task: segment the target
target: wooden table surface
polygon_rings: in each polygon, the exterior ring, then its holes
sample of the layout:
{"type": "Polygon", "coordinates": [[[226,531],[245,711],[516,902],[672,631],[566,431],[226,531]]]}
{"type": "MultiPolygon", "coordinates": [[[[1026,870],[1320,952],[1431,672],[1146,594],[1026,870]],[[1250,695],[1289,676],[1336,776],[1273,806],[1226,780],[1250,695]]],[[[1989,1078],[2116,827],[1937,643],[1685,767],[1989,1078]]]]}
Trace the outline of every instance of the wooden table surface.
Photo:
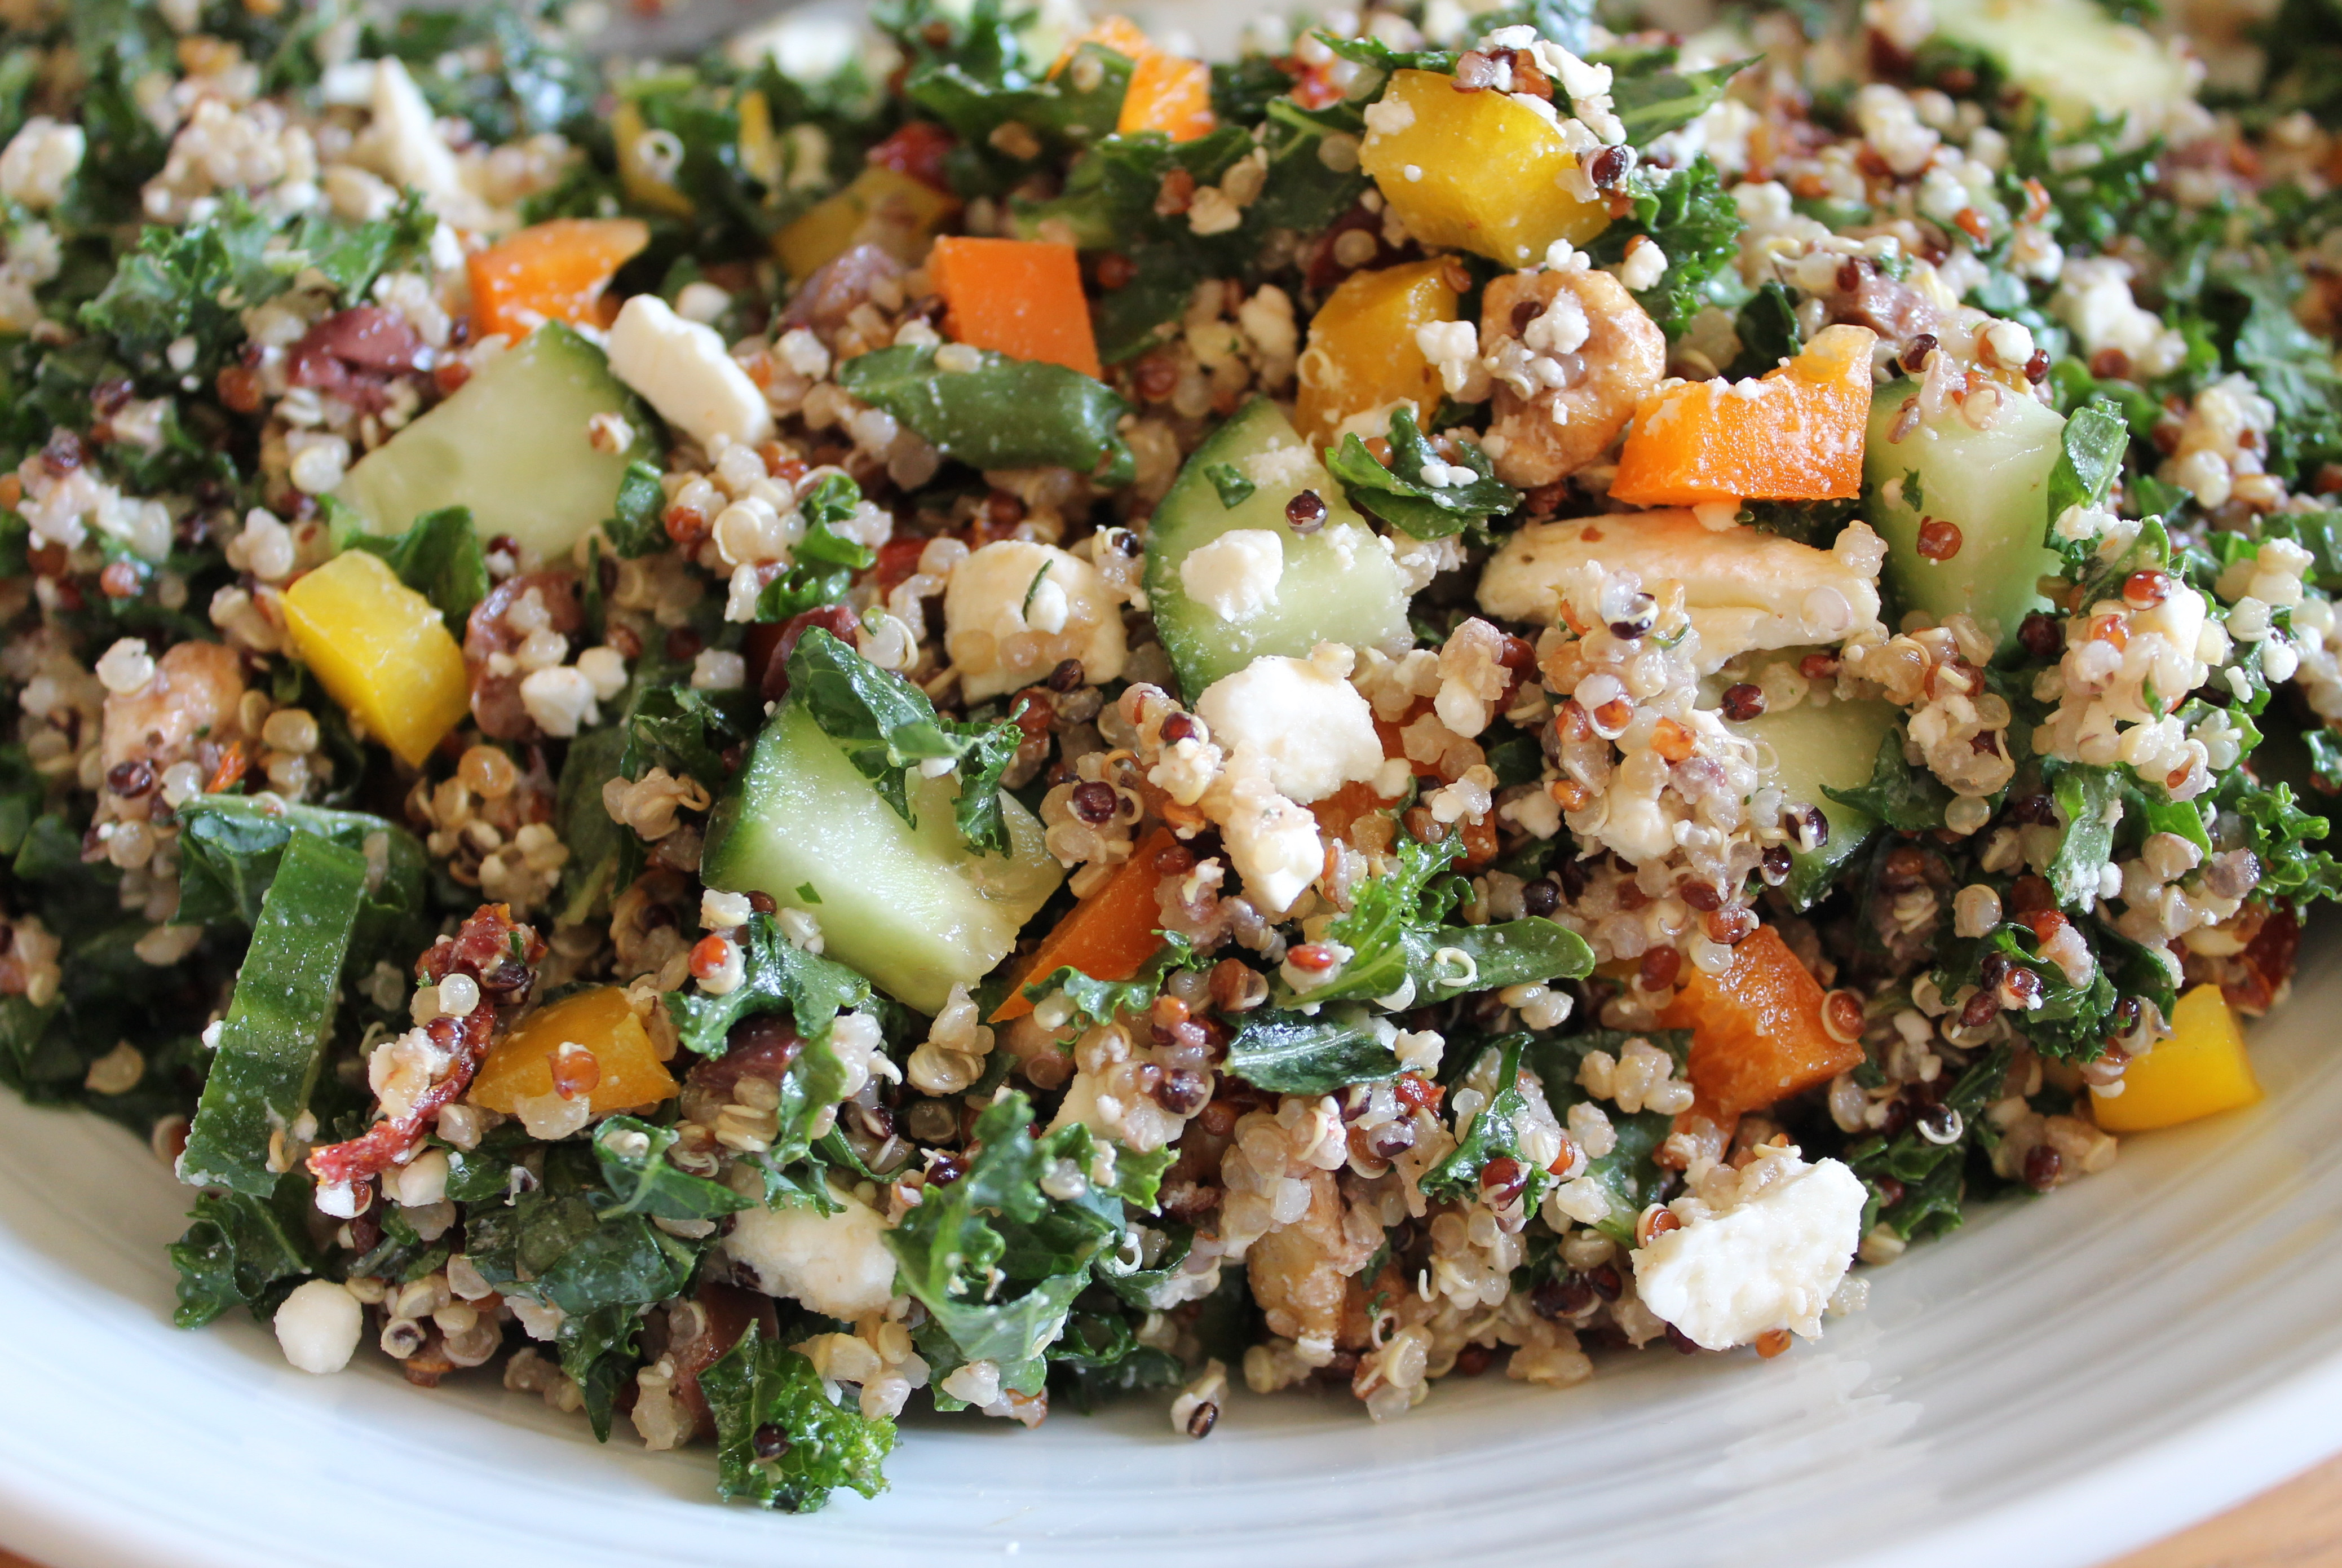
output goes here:
{"type": "MultiPolygon", "coordinates": [[[[2337,1458],[2233,1510],[2157,1544],[2107,1564],[2104,1568],[2328,1568],[2342,1562],[2342,1458],[2337,1458]]],[[[39,1568],[32,1563],[0,1547],[0,1568],[39,1568]]],[[[0,1517],[0,1538],[8,1534],[8,1521],[0,1517]]]]}

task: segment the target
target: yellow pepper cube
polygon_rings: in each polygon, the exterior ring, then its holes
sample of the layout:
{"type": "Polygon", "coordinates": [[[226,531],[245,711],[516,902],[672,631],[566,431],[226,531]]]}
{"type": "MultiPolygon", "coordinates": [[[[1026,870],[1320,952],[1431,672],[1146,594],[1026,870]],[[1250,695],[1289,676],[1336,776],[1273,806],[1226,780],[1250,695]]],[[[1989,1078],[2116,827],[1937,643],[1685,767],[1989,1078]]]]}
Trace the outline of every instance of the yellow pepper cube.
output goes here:
{"type": "Polygon", "coordinates": [[[652,130],[636,103],[622,100],[612,115],[611,128],[622,188],[628,200],[637,205],[681,218],[690,218],[696,210],[690,198],[674,183],[670,173],[645,142],[652,130]]]}
{"type": "Polygon", "coordinates": [[[1305,436],[1320,448],[1330,444],[1344,420],[1406,400],[1412,401],[1426,423],[1443,395],[1440,377],[1416,341],[1417,326],[1456,319],[1458,299],[1448,261],[1433,260],[1353,275],[1337,286],[1311,322],[1307,347],[1299,359],[1296,422],[1305,436]]]}
{"type": "Polygon", "coordinates": [[[1556,123],[1500,92],[1459,92],[1450,75],[1415,70],[1396,72],[1382,100],[1368,111],[1368,131],[1360,149],[1360,163],[1414,235],[1427,245],[1468,249],[1515,268],[1536,264],[1556,239],[1582,245],[1608,225],[1607,204],[1572,194],[1577,163],[1556,123]]]}
{"type": "Polygon", "coordinates": [[[379,556],[354,548],[296,580],[283,598],[285,619],[295,650],[333,699],[408,764],[418,766],[469,710],[469,686],[464,656],[439,612],[426,597],[405,585],[379,556]]]}
{"type": "Polygon", "coordinates": [[[505,1114],[518,1114],[522,1101],[555,1094],[555,1056],[562,1054],[562,1079],[573,1094],[587,1094],[591,1111],[597,1116],[654,1105],[677,1094],[679,1086],[620,986],[604,986],[573,994],[536,1011],[492,1045],[474,1081],[469,1095],[472,1104],[505,1114]]]}
{"type": "Polygon", "coordinates": [[[772,248],[794,281],[801,282],[815,270],[856,244],[874,243],[907,265],[924,258],[936,234],[959,206],[953,197],[899,170],[875,165],[865,167],[846,187],[819,202],[773,236],[772,248]]]}
{"type": "Polygon", "coordinates": [[[2093,1092],[2094,1115],[2100,1127],[2113,1133],[2134,1133],[2171,1126],[2257,1102],[2263,1094],[2251,1068],[2242,1028],[2217,985],[2198,985],[2180,998],[2173,1013],[2173,1034],[2127,1067],[2120,1094],[2111,1096],[2093,1092]]]}

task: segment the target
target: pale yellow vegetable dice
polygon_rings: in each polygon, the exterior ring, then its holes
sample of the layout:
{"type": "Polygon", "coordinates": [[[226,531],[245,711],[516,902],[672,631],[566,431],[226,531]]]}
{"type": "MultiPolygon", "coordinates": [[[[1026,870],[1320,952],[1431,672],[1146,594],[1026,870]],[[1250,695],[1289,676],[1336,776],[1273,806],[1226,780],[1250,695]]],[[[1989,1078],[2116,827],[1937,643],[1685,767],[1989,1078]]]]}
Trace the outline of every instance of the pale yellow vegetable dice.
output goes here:
{"type": "Polygon", "coordinates": [[[469,690],[464,655],[438,611],[425,595],[406,586],[380,557],[362,550],[350,550],[298,579],[284,595],[285,618],[295,649],[330,695],[371,734],[412,765],[420,765],[440,741],[469,711],[469,690]]]}
{"type": "Polygon", "coordinates": [[[2120,1094],[2093,1094],[2094,1117],[2103,1130],[2117,1133],[2140,1132],[2174,1125],[2257,1102],[2263,1094],[2252,1070],[2241,1025],[2217,984],[2198,984],[2181,997],[2173,1012],[2173,1034],[2127,1068],[2120,1094]]]}
{"type": "Polygon", "coordinates": [[[1581,200],[1565,183],[1578,165],[1555,123],[1501,92],[1458,92],[1451,75],[1404,69],[1394,74],[1384,98],[1369,114],[1369,130],[1360,148],[1360,162],[1412,235],[1426,244],[1470,250],[1514,267],[1533,265],[1558,238],[1582,245],[1608,225],[1606,203],[1581,200]]]}
{"type": "Polygon", "coordinates": [[[1296,423],[1315,445],[1333,444],[1337,427],[1347,418],[1405,400],[1415,403],[1419,420],[1427,424],[1442,395],[1442,381],[1416,342],[1416,327],[1456,318],[1461,269],[1455,263],[1436,259],[1352,275],[1334,291],[1311,322],[1307,346],[1298,362],[1299,385],[1296,423]]]}

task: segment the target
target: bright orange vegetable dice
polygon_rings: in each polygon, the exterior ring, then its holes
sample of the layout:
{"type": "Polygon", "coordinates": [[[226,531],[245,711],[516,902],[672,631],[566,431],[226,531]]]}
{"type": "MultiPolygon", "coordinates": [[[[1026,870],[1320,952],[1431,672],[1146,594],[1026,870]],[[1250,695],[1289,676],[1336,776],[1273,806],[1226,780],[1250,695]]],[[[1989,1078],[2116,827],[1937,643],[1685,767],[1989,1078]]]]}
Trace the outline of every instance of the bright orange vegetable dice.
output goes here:
{"type": "Polygon", "coordinates": [[[1066,69],[1084,45],[1096,45],[1123,55],[1134,64],[1116,126],[1118,134],[1129,135],[1150,130],[1165,132],[1175,143],[1196,139],[1210,133],[1217,124],[1211,106],[1210,71],[1206,64],[1163,52],[1141,29],[1122,15],[1108,15],[1067,45],[1047,73],[1052,80],[1066,69]]]}
{"type": "Polygon", "coordinates": [[[538,1010],[493,1044],[475,1078],[468,1098],[475,1104],[505,1114],[517,1114],[520,1102],[555,1093],[554,1057],[566,1043],[583,1046],[592,1058],[590,1066],[575,1052],[565,1053],[564,1075],[575,1092],[587,1094],[596,1116],[654,1105],[677,1094],[678,1084],[619,986],[603,986],[575,994],[538,1010]]]}
{"type": "Polygon", "coordinates": [[[1156,893],[1163,874],[1155,866],[1156,855],[1178,842],[1168,828],[1159,828],[1136,846],[1132,855],[1100,887],[1066,914],[1019,968],[1008,997],[991,1016],[995,1024],[1031,1014],[1035,1004],[1023,995],[1023,987],[1069,965],[1099,981],[1117,981],[1131,978],[1162,947],[1162,916],[1156,893]]]}
{"type": "Polygon", "coordinates": [[[1872,397],[1871,352],[1877,335],[1867,328],[1843,325],[1826,327],[1793,362],[1757,379],[1681,384],[1645,398],[1626,441],[1610,495],[1636,505],[1683,505],[1748,499],[1797,500],[1854,497],[1860,493],[1865,435],[1872,397]]]}
{"type": "Polygon", "coordinates": [[[1150,130],[1165,132],[1174,143],[1202,138],[1216,126],[1212,106],[1210,70],[1203,62],[1157,53],[1136,63],[1117,120],[1117,132],[1125,135],[1150,130]]]}
{"type": "Polygon", "coordinates": [[[286,624],[295,649],[330,696],[408,764],[419,766],[445,734],[469,713],[469,684],[462,650],[432,602],[403,583],[381,557],[353,548],[294,582],[282,599],[286,624]]]}
{"type": "Polygon", "coordinates": [[[1055,364],[1096,378],[1103,374],[1074,246],[1051,242],[997,238],[948,237],[937,240],[927,262],[931,285],[946,305],[946,330],[956,341],[1019,359],[1055,364]]]}
{"type": "Polygon", "coordinates": [[[564,218],[530,226],[467,258],[475,335],[503,334],[516,341],[546,319],[573,324],[598,324],[602,295],[617,270],[649,244],[648,225],[633,218],[593,219],[564,218]]]}
{"type": "Polygon", "coordinates": [[[1820,1084],[1859,1064],[1866,1058],[1862,1044],[1838,1042],[1826,1031],[1821,1018],[1825,991],[1770,925],[1763,925],[1734,948],[1732,963],[1724,974],[1713,976],[1686,964],[1681,990],[1659,1018],[1663,1027],[1693,1030],[1687,1074],[1697,1094],[1697,1107],[1720,1124],[1820,1084]]]}
{"type": "Polygon", "coordinates": [[[2179,999],[2172,1014],[2173,1034],[2127,1067],[2119,1094],[2108,1096],[2093,1090],[2093,1115],[2101,1129],[2117,1133],[2140,1132],[2175,1125],[2257,1102],[2264,1095],[2251,1067],[2240,1023],[2217,984],[2197,985],[2179,999]]]}
{"type": "Polygon", "coordinates": [[[1456,319],[1458,298],[1450,262],[1436,259],[1352,275],[1339,285],[1311,321],[1306,349],[1299,358],[1296,425],[1316,447],[1330,445],[1344,420],[1406,400],[1414,402],[1423,422],[1437,408],[1443,391],[1440,377],[1416,343],[1416,331],[1422,325],[1456,319]]]}

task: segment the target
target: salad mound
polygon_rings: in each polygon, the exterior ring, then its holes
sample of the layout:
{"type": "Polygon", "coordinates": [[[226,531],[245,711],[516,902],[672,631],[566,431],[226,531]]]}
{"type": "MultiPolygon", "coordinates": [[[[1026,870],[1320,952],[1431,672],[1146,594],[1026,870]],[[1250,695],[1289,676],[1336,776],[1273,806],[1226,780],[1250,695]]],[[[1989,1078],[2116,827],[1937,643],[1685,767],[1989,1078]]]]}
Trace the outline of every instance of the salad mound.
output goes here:
{"type": "Polygon", "coordinates": [[[2342,779],[2342,553],[2333,17],[2288,3],[2252,38],[2078,0],[1677,8],[1437,0],[1253,23],[1232,62],[1116,16],[889,0],[866,35],[787,18],[686,63],[597,54],[586,7],[374,14],[224,0],[20,0],[0,13],[0,1082],[125,1124],[192,1190],[176,1321],[249,1311],[310,1373],[380,1353],[415,1384],[490,1379],[656,1449],[712,1443],[721,1495],[793,1512],[876,1492],[906,1403],[1023,1423],[1146,1390],[1194,1439],[1228,1417],[1230,1388],[1340,1387],[1387,1422],[1459,1374],[1568,1389],[1632,1348],[1777,1357],[1866,1303],[1869,1273],[1997,1195],[2047,1193],[2108,1166],[2121,1140],[2257,1101],[2241,1024],[2284,1002],[2309,905],[2342,891],[2327,813],[2342,779]]]}

